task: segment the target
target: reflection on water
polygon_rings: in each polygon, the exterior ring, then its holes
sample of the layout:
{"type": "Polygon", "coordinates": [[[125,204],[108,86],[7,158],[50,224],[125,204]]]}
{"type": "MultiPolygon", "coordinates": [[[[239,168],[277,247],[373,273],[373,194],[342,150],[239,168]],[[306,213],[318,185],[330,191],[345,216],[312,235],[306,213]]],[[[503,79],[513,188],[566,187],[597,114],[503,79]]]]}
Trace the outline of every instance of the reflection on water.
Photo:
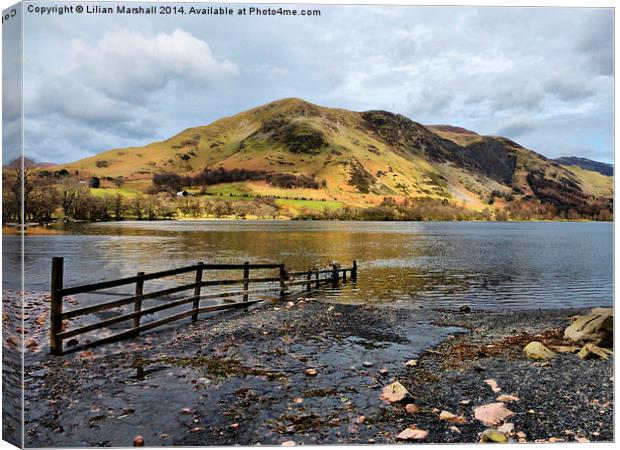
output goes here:
{"type": "MultiPolygon", "coordinates": [[[[613,226],[607,223],[424,223],[244,221],[207,221],[203,222],[127,222],[72,226],[70,234],[27,237],[25,246],[26,290],[47,290],[51,256],[65,256],[65,285],[79,284],[191,264],[197,262],[284,262],[292,269],[299,271],[334,259],[348,265],[355,258],[360,266],[358,283],[326,294],[338,302],[400,302],[425,307],[467,304],[484,308],[503,307],[518,308],[611,305],[613,301],[613,226]]],[[[3,242],[7,255],[19,255],[12,248],[19,244],[15,237],[5,235],[3,242]]],[[[15,288],[11,281],[17,279],[8,262],[4,269],[4,286],[15,288]]]]}

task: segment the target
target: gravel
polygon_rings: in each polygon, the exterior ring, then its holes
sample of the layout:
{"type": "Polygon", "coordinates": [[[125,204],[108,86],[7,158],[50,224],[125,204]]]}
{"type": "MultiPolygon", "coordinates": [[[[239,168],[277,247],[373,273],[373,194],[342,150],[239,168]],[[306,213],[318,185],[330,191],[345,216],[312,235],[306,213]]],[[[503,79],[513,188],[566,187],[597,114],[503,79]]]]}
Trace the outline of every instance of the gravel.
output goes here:
{"type": "Polygon", "coordinates": [[[485,426],[473,418],[473,407],[496,401],[497,394],[483,380],[494,378],[504,394],[515,394],[520,400],[506,405],[515,415],[508,420],[530,440],[587,438],[592,441],[613,439],[613,361],[582,360],[572,354],[562,354],[545,363],[524,359],[521,348],[532,339],[549,344],[562,342],[561,331],[578,310],[538,311],[473,311],[468,313],[387,306],[333,305],[306,298],[288,309],[281,304],[264,304],[247,311],[236,311],[205,318],[195,324],[87,352],[35,362],[26,369],[26,445],[31,446],[129,446],[137,435],[143,436],[147,445],[188,445],[279,444],[289,441],[308,444],[394,443],[399,432],[413,424],[430,433],[423,442],[477,442],[485,426]],[[421,411],[414,415],[407,414],[403,404],[388,404],[378,399],[382,387],[398,379],[410,391],[421,411]],[[442,409],[464,416],[468,423],[459,425],[437,419],[442,409]],[[409,359],[418,359],[415,367],[404,366],[409,359]],[[318,371],[316,376],[307,376],[308,368],[318,371]]]}

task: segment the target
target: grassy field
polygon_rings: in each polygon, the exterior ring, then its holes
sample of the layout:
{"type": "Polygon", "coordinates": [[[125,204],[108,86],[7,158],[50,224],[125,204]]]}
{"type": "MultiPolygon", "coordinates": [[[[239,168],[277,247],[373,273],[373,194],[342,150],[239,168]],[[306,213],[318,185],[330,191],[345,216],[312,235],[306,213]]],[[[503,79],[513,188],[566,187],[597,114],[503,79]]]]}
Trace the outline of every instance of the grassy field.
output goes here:
{"type": "Polygon", "coordinates": [[[98,197],[102,197],[108,195],[115,195],[120,194],[126,197],[130,198],[135,196],[141,193],[141,191],[137,189],[125,188],[91,188],[90,190],[91,194],[98,197]]]}
{"type": "Polygon", "coordinates": [[[343,204],[339,202],[333,201],[304,200],[286,199],[276,199],[276,203],[281,206],[286,207],[291,207],[297,209],[303,209],[303,208],[315,210],[323,210],[324,208],[335,209],[342,208],[343,204]]]}

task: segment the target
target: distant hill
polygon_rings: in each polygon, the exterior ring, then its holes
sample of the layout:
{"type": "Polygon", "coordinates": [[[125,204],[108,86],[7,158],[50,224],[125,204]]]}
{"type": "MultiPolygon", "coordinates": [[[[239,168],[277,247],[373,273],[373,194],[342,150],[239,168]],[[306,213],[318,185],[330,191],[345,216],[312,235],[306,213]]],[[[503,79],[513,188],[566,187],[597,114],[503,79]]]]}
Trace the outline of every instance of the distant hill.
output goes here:
{"type": "Polygon", "coordinates": [[[597,172],[603,175],[608,176],[613,176],[613,165],[601,162],[579,157],[573,156],[568,157],[564,157],[556,158],[555,161],[562,165],[569,166],[577,166],[583,169],[597,172]]]}
{"type": "Polygon", "coordinates": [[[519,201],[553,205],[560,210],[586,211],[595,202],[610,202],[613,192],[613,178],[591,168],[551,160],[504,137],[480,135],[472,131],[446,125],[425,126],[404,116],[385,111],[358,112],[322,107],[294,97],[273,102],[214,122],[208,125],[187,129],[169,139],[139,147],[116,149],[58,167],[87,173],[104,179],[123,178],[125,185],[147,190],[156,174],[181,174],[186,183],[222,183],[221,193],[231,189],[250,195],[280,195],[335,201],[354,206],[370,206],[380,204],[385,197],[410,198],[428,197],[455,202],[472,209],[501,208],[510,202],[519,201]],[[206,169],[213,171],[207,176],[198,176],[206,169]]]}
{"type": "MultiPolygon", "coordinates": [[[[57,165],[56,163],[46,162],[38,162],[33,160],[29,158],[23,158],[24,166],[32,168],[48,168],[53,167],[57,165]]],[[[19,157],[3,165],[3,168],[14,167],[21,164],[22,157],[19,157]]]]}

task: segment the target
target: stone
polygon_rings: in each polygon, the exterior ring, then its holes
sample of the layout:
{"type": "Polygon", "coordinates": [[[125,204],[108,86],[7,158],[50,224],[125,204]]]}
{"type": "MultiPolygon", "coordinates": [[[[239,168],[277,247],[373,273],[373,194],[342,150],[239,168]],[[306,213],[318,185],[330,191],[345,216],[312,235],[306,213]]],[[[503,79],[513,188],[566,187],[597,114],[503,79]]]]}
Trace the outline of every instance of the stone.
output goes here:
{"type": "Polygon", "coordinates": [[[507,394],[503,394],[499,396],[498,396],[496,400],[499,402],[503,402],[507,403],[517,401],[519,401],[519,398],[515,396],[507,394]]]}
{"type": "Polygon", "coordinates": [[[484,442],[504,443],[508,442],[508,437],[503,433],[495,429],[490,428],[485,430],[481,435],[480,442],[486,443],[484,442]]]}
{"type": "Polygon", "coordinates": [[[373,366],[374,364],[372,362],[368,361],[364,361],[363,364],[363,366],[368,368],[373,366]]]}
{"type": "Polygon", "coordinates": [[[133,446],[136,447],[141,447],[145,445],[145,441],[143,437],[139,435],[133,438],[133,446]]]}
{"type": "Polygon", "coordinates": [[[418,440],[425,439],[428,435],[428,431],[423,430],[419,429],[414,425],[412,425],[398,434],[397,439],[400,440],[418,440]]]}
{"type": "Polygon", "coordinates": [[[410,368],[413,367],[417,366],[417,361],[414,359],[409,359],[405,364],[405,366],[410,368]]]}
{"type": "Polygon", "coordinates": [[[380,375],[385,376],[387,376],[389,374],[389,370],[386,368],[381,368],[379,371],[380,375]]]}
{"type": "Polygon", "coordinates": [[[592,343],[601,347],[613,348],[613,308],[595,308],[587,315],[578,317],[570,326],[565,329],[564,336],[567,339],[581,344],[592,343]]]}
{"type": "Polygon", "coordinates": [[[471,307],[467,305],[463,305],[459,307],[459,312],[464,313],[470,313],[471,311],[471,307]]]}
{"type": "Polygon", "coordinates": [[[309,368],[311,369],[307,369],[305,372],[306,375],[309,376],[313,377],[318,375],[318,371],[315,369],[309,368]]]}
{"type": "Polygon", "coordinates": [[[295,306],[295,303],[291,301],[290,301],[288,302],[287,302],[285,306],[287,307],[285,308],[291,308],[295,306]]]}
{"type": "Polygon", "coordinates": [[[410,403],[405,406],[405,411],[409,414],[416,414],[419,412],[420,408],[416,405],[412,403],[410,403]]]}
{"type": "Polygon", "coordinates": [[[384,387],[380,396],[380,399],[388,402],[389,403],[399,402],[408,399],[412,398],[411,394],[407,390],[400,382],[397,381],[393,383],[384,387]]]}
{"type": "Polygon", "coordinates": [[[439,416],[439,419],[459,424],[464,424],[467,422],[466,420],[463,416],[459,416],[455,414],[448,411],[442,410],[439,416]]]}
{"type": "Polygon", "coordinates": [[[613,356],[613,351],[605,348],[602,348],[592,343],[586,343],[582,348],[577,354],[580,358],[585,359],[590,359],[595,357],[606,360],[613,356]]]}
{"type": "Polygon", "coordinates": [[[475,371],[478,372],[483,372],[487,369],[485,367],[479,364],[473,364],[472,366],[475,371]]]}
{"type": "Polygon", "coordinates": [[[496,429],[499,431],[507,435],[511,434],[514,430],[514,424],[512,423],[504,423],[504,424],[496,429]]]}
{"type": "Polygon", "coordinates": [[[289,440],[290,441],[285,441],[281,443],[281,446],[296,446],[296,445],[295,441],[289,440]]]}
{"type": "Polygon", "coordinates": [[[474,417],[486,425],[489,425],[493,426],[498,425],[506,419],[514,414],[514,413],[506,408],[504,402],[497,402],[479,406],[474,409],[474,417]]]}
{"type": "Polygon", "coordinates": [[[501,389],[498,385],[496,380],[494,379],[487,379],[483,380],[491,389],[494,393],[497,393],[501,391],[501,389]]]}
{"type": "Polygon", "coordinates": [[[524,353],[526,357],[530,359],[537,360],[549,359],[554,357],[556,353],[551,350],[541,343],[536,341],[533,341],[526,345],[524,349],[524,353]]]}

